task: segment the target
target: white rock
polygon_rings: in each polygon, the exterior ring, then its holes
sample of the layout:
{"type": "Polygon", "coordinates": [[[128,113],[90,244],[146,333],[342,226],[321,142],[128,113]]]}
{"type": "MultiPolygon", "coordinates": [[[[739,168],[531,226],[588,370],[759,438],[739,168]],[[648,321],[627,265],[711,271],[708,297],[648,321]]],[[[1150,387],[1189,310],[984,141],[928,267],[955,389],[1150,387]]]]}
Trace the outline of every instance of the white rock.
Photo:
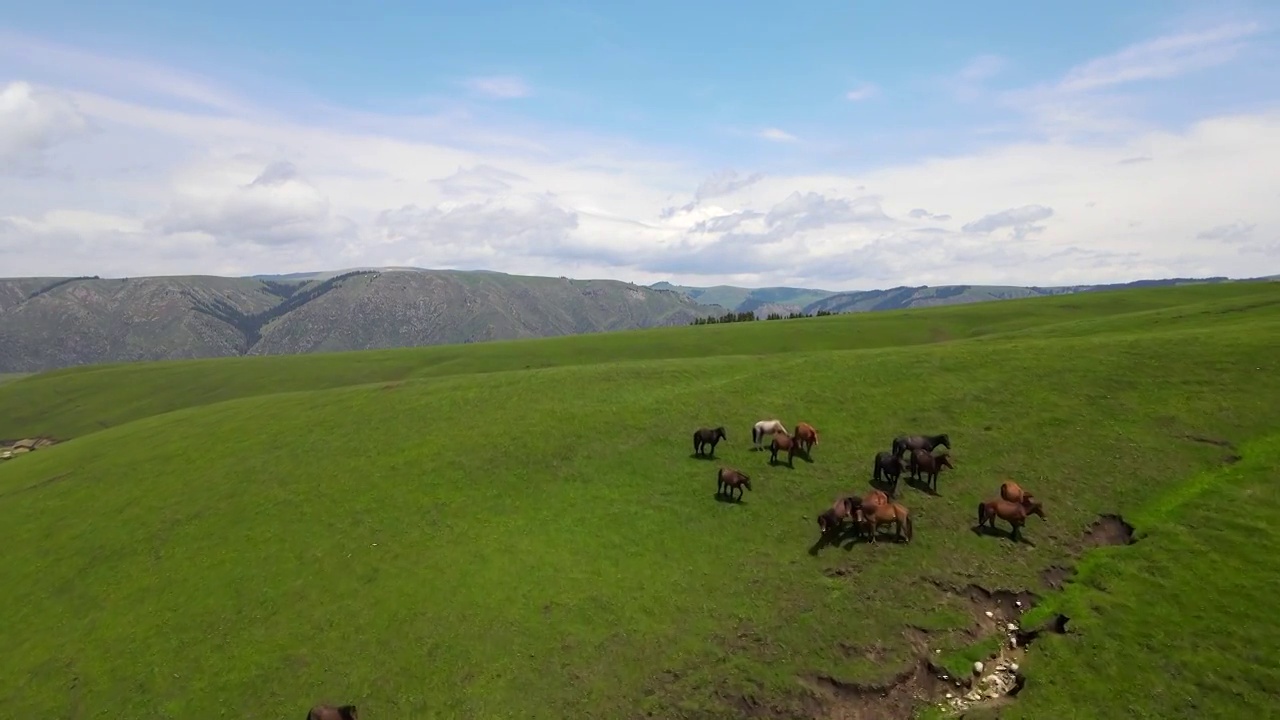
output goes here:
{"type": "Polygon", "coordinates": [[[985,614],[988,618],[992,618],[994,614],[992,611],[986,611],[985,614]]]}
{"type": "Polygon", "coordinates": [[[1018,625],[1014,623],[1007,623],[1007,631],[1014,632],[1018,630],[1018,625]]]}
{"type": "Polygon", "coordinates": [[[1015,602],[1015,606],[1020,607],[1022,606],[1022,602],[1020,600],[1016,600],[1015,602]]]}
{"type": "Polygon", "coordinates": [[[1017,672],[1020,666],[1016,663],[1011,663],[1008,668],[1010,672],[1017,672]]]}
{"type": "Polygon", "coordinates": [[[945,696],[947,699],[951,699],[954,697],[953,693],[949,692],[947,692],[945,696]]]}
{"type": "Polygon", "coordinates": [[[984,664],[980,661],[975,661],[973,665],[973,671],[975,675],[980,675],[984,668],[984,664]]]}

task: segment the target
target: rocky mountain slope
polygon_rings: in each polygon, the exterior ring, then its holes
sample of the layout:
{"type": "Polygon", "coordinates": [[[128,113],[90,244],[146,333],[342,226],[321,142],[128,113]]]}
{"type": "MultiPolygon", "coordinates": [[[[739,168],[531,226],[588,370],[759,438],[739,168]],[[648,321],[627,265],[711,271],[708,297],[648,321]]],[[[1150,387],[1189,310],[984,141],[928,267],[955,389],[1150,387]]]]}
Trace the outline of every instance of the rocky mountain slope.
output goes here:
{"type": "Polygon", "coordinates": [[[680,294],[617,281],[515,276],[500,273],[400,269],[327,273],[273,279],[200,276],[115,279],[81,278],[0,278],[0,373],[29,372],[94,363],[387,348],[547,336],[687,324],[696,317],[724,313],[726,308],[701,305],[680,294]]]}

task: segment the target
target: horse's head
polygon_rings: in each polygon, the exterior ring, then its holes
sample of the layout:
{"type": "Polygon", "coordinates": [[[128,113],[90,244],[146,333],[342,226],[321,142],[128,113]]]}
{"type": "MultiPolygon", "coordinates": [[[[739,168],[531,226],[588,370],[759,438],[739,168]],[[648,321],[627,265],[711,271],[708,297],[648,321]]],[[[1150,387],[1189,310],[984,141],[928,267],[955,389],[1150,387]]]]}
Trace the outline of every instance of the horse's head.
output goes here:
{"type": "Polygon", "coordinates": [[[727,440],[726,432],[724,427],[722,426],[715,428],[714,432],[717,438],[727,440]]]}
{"type": "Polygon", "coordinates": [[[952,469],[956,469],[955,468],[950,459],[948,453],[943,453],[936,458],[939,467],[947,467],[952,469]]]}
{"type": "Polygon", "coordinates": [[[354,705],[346,705],[339,708],[338,709],[340,715],[343,720],[359,720],[357,707],[354,705]]]}
{"type": "Polygon", "coordinates": [[[1026,515],[1037,515],[1047,522],[1047,517],[1044,512],[1042,503],[1039,501],[1029,496],[1024,496],[1023,505],[1026,515]]]}
{"type": "Polygon", "coordinates": [[[936,444],[942,445],[951,450],[949,435],[944,433],[944,434],[939,435],[937,439],[938,441],[936,444]]]}

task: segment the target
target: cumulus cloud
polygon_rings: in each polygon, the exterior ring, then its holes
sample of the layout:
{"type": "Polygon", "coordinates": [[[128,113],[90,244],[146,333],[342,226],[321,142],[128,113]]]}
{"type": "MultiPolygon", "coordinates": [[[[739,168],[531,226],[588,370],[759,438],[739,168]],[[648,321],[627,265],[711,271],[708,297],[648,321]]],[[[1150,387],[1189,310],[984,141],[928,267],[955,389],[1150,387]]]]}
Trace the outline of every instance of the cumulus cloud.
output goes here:
{"type": "MultiPolygon", "coordinates": [[[[1174,275],[1258,275],[1273,260],[1280,226],[1280,112],[1211,112],[1182,125],[1099,134],[1085,143],[1062,137],[1024,139],[874,163],[805,165],[822,148],[816,130],[801,142],[780,129],[780,145],[761,150],[748,132],[735,137],[734,162],[754,164],[756,151],[785,160],[748,171],[722,169],[725,157],[582,134],[535,132],[518,116],[496,126],[464,103],[451,113],[417,117],[236,107],[233,94],[188,82],[185,73],[150,71],[152,99],[140,100],[90,72],[79,85],[43,82],[38,54],[29,81],[11,94],[40,113],[0,113],[0,158],[41,153],[70,168],[74,176],[0,174],[0,237],[7,275],[285,272],[366,265],[485,268],[510,272],[701,284],[794,285],[846,289],[944,283],[1071,284],[1174,275]],[[12,118],[42,117],[60,107],[63,131],[11,132],[12,128],[47,127],[12,118]],[[99,130],[64,147],[85,126],[99,130]]],[[[1067,78],[1159,77],[1150,70],[1126,74],[1112,60],[1085,72],[1072,70],[1043,86],[1052,88],[1067,78]]],[[[987,59],[959,73],[967,83],[994,81],[1003,62],[987,59]]],[[[1116,92],[1134,82],[1109,80],[1072,93],[1116,92]]],[[[1124,61],[1149,67],[1159,53],[1148,51],[1124,61]]],[[[1204,56],[1179,67],[1210,67],[1204,56]]]]}
{"type": "Polygon", "coordinates": [[[38,90],[28,82],[10,82],[0,90],[0,172],[33,172],[43,168],[45,151],[57,144],[83,133],[89,129],[88,121],[68,98],[58,93],[38,90]]]}

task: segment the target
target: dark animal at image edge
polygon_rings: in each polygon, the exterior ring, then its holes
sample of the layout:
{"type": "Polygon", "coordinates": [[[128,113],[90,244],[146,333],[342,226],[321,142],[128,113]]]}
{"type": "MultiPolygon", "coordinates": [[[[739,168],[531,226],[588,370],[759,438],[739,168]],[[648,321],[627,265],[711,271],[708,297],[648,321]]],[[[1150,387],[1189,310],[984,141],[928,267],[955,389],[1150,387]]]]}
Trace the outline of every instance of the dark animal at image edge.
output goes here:
{"type": "Polygon", "coordinates": [[[717,495],[724,494],[734,500],[733,489],[737,488],[739,493],[736,499],[740,500],[744,493],[743,489],[750,491],[751,487],[750,477],[732,468],[722,467],[717,472],[717,495]]]}
{"type": "Polygon", "coordinates": [[[334,706],[330,705],[317,705],[310,710],[307,715],[305,720],[359,720],[358,715],[357,707],[353,705],[334,706]]]}
{"type": "Polygon", "coordinates": [[[724,426],[713,428],[701,428],[695,431],[693,436],[694,450],[696,455],[702,455],[704,446],[709,447],[709,455],[714,455],[715,447],[721,439],[727,440],[726,432],[724,426]]]}

